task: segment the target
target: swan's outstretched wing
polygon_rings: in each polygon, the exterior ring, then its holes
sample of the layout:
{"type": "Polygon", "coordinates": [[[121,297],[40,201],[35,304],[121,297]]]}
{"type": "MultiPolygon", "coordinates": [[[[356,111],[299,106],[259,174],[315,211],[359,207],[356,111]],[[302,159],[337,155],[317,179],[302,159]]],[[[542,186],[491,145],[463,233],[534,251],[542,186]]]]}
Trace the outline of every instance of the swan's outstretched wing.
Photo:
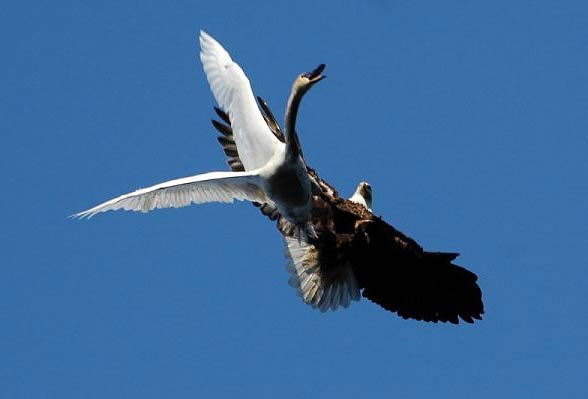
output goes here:
{"type": "Polygon", "coordinates": [[[248,79],[238,64],[233,61],[228,53],[218,42],[205,32],[200,31],[200,43],[201,47],[200,58],[212,92],[218,104],[229,116],[242,163],[246,170],[251,170],[259,168],[265,165],[273,155],[277,147],[282,145],[270,130],[258,108],[248,79]]]}
{"type": "Polygon", "coordinates": [[[147,212],[158,208],[183,207],[193,203],[220,202],[232,202],[236,200],[244,200],[262,202],[269,202],[263,189],[263,180],[254,172],[212,172],[173,180],[125,194],[84,211],[71,216],[79,218],[89,218],[100,212],[120,209],[147,212]]]}

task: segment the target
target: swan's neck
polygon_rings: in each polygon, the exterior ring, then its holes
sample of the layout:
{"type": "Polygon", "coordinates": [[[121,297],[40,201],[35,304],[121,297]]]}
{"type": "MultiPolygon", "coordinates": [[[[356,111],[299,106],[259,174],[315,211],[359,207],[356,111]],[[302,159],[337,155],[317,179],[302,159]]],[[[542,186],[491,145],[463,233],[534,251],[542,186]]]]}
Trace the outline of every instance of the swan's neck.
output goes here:
{"type": "Polygon", "coordinates": [[[285,116],[285,120],[286,132],[285,136],[286,145],[285,152],[287,161],[293,162],[301,155],[301,149],[298,137],[295,129],[298,110],[304,91],[299,87],[294,87],[290,95],[286,109],[285,116]]]}

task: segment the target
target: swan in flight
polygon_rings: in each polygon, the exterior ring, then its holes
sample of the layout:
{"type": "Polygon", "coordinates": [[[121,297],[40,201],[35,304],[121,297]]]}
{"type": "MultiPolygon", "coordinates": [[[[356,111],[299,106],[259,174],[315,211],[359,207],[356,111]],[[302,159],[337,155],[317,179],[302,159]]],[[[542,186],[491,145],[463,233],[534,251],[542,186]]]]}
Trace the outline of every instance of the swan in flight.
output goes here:
{"type": "MultiPolygon", "coordinates": [[[[205,32],[200,31],[200,58],[212,92],[219,106],[218,111],[224,114],[223,118],[231,125],[232,139],[239,150],[240,161],[244,171],[250,171],[267,164],[280,164],[274,167],[275,178],[267,179],[274,184],[270,192],[276,210],[288,221],[296,226],[297,235],[302,231],[307,238],[314,236],[311,225],[307,223],[312,207],[312,191],[316,190],[315,183],[308,174],[295,127],[300,103],[303,95],[315,84],[325,77],[321,74],[326,65],[322,64],[311,72],[300,75],[294,82],[285,112],[286,135],[284,136],[273,116],[268,119],[258,108],[249,80],[241,68],[231,57],[221,44],[205,32]],[[280,131],[274,134],[267,121],[273,121],[273,128],[280,131]]],[[[266,201],[267,207],[273,205],[266,201]]]]}
{"type": "MultiPolygon", "coordinates": [[[[245,200],[274,206],[283,218],[296,227],[299,237],[313,237],[314,233],[308,221],[312,207],[311,180],[302,156],[298,137],[295,130],[296,119],[301,99],[311,87],[324,78],[321,74],[325,65],[320,66],[311,72],[299,75],[294,82],[287,106],[285,144],[276,139],[279,144],[275,145],[266,138],[263,142],[253,140],[260,137],[255,131],[258,127],[251,123],[256,115],[271,134],[254,100],[255,110],[248,109],[248,98],[253,96],[250,85],[239,66],[228,58],[229,65],[221,64],[222,69],[237,71],[245,79],[246,84],[242,81],[237,85],[228,84],[223,86],[223,78],[230,82],[235,82],[233,74],[217,75],[214,70],[208,70],[207,75],[215,94],[224,93],[223,101],[218,103],[228,108],[228,114],[238,122],[239,134],[251,145],[248,158],[240,159],[251,168],[243,171],[213,172],[172,180],[119,196],[73,216],[79,218],[90,217],[101,212],[120,209],[147,212],[157,208],[182,207],[192,203],[219,202],[233,202],[233,200],[245,200]],[[262,150],[257,153],[257,144],[262,150]]],[[[207,35],[202,31],[201,42],[204,54],[208,44],[202,40],[207,35]]],[[[210,63],[205,54],[201,57],[206,70],[210,63]]]]}
{"type": "MultiPolygon", "coordinates": [[[[287,269],[290,274],[289,284],[294,287],[305,303],[322,311],[335,310],[340,307],[347,307],[362,296],[405,319],[413,319],[431,322],[450,322],[456,324],[461,320],[470,323],[481,319],[484,312],[481,290],[476,282],[478,276],[452,262],[459,254],[426,251],[415,241],[402,233],[372,213],[372,188],[367,182],[361,182],[350,199],[343,199],[334,187],[319,177],[315,170],[307,166],[309,174],[320,190],[314,192],[311,224],[318,237],[307,241],[300,241],[291,227],[281,216],[278,210],[270,204],[258,204],[263,214],[275,221],[286,242],[287,269]]],[[[212,120],[214,127],[221,133],[218,140],[228,158],[229,166],[236,171],[246,170],[240,156],[240,148],[236,142],[229,116],[220,109],[215,109],[221,121],[212,120]]],[[[284,138],[279,126],[264,100],[258,96],[258,101],[271,136],[283,142],[284,138]]]]}

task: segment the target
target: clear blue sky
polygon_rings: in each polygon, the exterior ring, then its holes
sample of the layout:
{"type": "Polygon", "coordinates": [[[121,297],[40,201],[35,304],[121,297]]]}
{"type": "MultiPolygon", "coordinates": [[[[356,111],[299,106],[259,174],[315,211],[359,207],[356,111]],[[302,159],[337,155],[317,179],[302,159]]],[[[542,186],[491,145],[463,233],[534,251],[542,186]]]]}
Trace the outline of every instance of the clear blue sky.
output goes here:
{"type": "Polygon", "coordinates": [[[228,2],[11,1],[4,1],[0,18],[0,111],[2,195],[0,239],[3,261],[0,270],[0,398],[32,398],[359,397],[434,398],[585,397],[588,324],[588,4],[584,1],[457,2],[343,1],[274,3],[228,2]],[[325,62],[327,78],[306,97],[299,118],[299,132],[308,162],[347,196],[363,178],[374,186],[375,212],[431,250],[460,251],[459,263],[478,274],[487,312],[484,321],[471,325],[436,325],[403,320],[364,300],[346,310],[323,314],[305,306],[288,285],[281,239],[274,226],[248,204],[195,206],[146,214],[111,212],[87,221],[69,220],[66,216],[125,192],[171,178],[227,168],[210,123],[214,102],[198,59],[197,36],[202,28],[220,40],[247,72],[256,93],[264,96],[280,117],[294,76],[325,62]]]}

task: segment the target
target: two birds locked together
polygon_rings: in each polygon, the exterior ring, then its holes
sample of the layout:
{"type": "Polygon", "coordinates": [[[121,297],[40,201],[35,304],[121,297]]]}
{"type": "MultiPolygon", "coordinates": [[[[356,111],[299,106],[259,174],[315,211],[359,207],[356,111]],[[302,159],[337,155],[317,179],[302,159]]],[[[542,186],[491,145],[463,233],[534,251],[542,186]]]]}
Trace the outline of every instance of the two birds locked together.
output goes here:
{"type": "Polygon", "coordinates": [[[218,104],[216,111],[221,121],[213,120],[213,125],[222,134],[217,138],[227,157],[231,171],[212,172],[173,180],[125,194],[73,216],[78,218],[90,217],[101,212],[120,209],[147,212],[157,208],[182,207],[193,203],[251,201],[268,218],[275,221],[286,243],[287,269],[290,274],[290,282],[306,304],[324,311],[347,307],[362,296],[402,317],[425,321],[458,323],[459,319],[470,323],[481,318],[484,311],[476,274],[452,263],[458,253],[427,252],[414,241],[372,213],[372,190],[367,183],[361,182],[350,199],[342,198],[335,189],[306,164],[295,128],[300,102],[309,89],[325,77],[321,74],[325,66],[321,65],[311,72],[299,75],[294,81],[285,112],[285,127],[283,131],[262,97],[255,98],[248,79],[241,68],[218,42],[202,30],[200,36],[200,58],[212,92],[218,104]]]}

